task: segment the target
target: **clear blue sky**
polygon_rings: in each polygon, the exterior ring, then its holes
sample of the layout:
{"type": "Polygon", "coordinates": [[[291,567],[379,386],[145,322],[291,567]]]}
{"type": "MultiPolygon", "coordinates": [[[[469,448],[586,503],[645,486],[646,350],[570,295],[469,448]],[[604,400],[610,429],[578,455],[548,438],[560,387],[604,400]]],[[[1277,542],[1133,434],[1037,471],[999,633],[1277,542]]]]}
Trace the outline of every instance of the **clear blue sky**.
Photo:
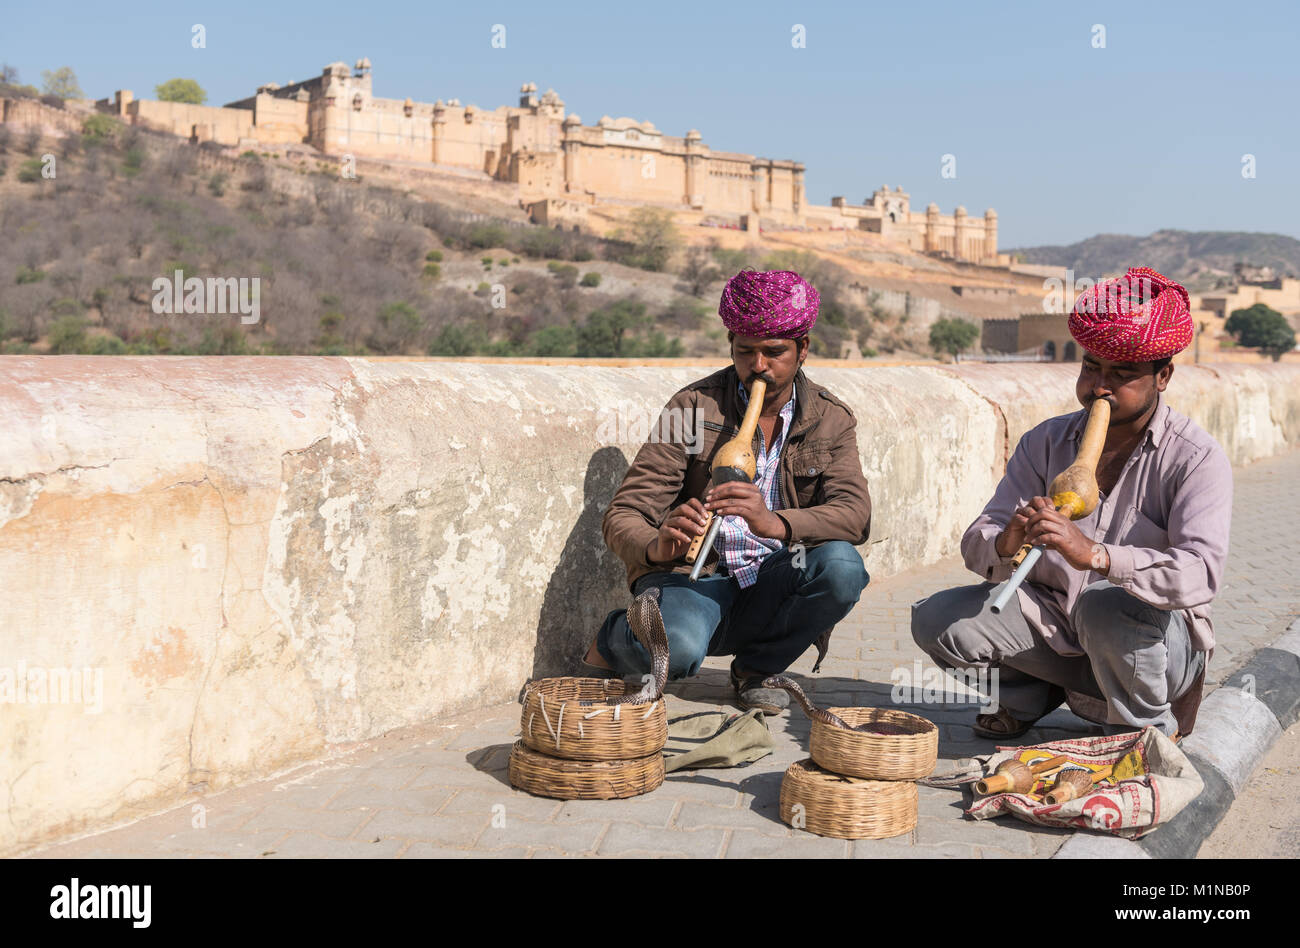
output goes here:
{"type": "Polygon", "coordinates": [[[856,203],[883,183],[903,186],[921,209],[933,199],[947,213],[960,202],[974,215],[993,205],[1000,214],[1002,246],[1071,242],[1099,233],[1145,234],[1160,228],[1267,231],[1300,236],[1299,12],[1292,2],[889,3],[883,4],[672,2],[598,4],[310,2],[107,3],[100,1],[13,7],[0,38],[0,57],[39,87],[41,70],[71,65],[87,95],[100,98],[121,87],[152,98],[154,85],[171,77],[195,77],[217,105],[251,94],[260,82],[304,80],[333,60],[372,59],[377,95],[429,101],[454,97],[484,107],[515,103],[523,80],[554,88],[588,125],[604,114],[651,120],[668,135],[698,128],[710,147],[805,162],[809,200],[819,204],[840,193],[856,203]],[[942,179],[939,164],[945,152],[957,156],[957,178],[942,179]],[[207,48],[191,48],[191,25],[206,26],[207,48]],[[791,48],[791,26],[806,26],[807,49],[791,48]],[[1242,155],[1256,156],[1257,178],[1242,179],[1242,155]],[[495,23],[506,25],[506,49],[490,47],[495,23]],[[1106,28],[1106,49],[1092,48],[1093,24],[1106,28]]]}

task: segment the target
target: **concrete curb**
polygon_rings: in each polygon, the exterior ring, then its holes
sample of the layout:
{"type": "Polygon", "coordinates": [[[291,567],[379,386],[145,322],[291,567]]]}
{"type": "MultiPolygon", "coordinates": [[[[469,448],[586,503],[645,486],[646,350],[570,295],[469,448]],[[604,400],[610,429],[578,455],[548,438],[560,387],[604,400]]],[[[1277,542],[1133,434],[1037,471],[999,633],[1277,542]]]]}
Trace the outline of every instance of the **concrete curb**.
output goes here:
{"type": "Polygon", "coordinates": [[[1137,842],[1081,831],[1074,834],[1052,858],[1195,858],[1202,843],[1215,829],[1277,738],[1300,717],[1300,620],[1296,621],[1272,645],[1257,650],[1243,667],[1236,672],[1202,703],[1195,732],[1179,745],[1192,761],[1206,785],[1200,795],[1170,822],[1137,842]]]}

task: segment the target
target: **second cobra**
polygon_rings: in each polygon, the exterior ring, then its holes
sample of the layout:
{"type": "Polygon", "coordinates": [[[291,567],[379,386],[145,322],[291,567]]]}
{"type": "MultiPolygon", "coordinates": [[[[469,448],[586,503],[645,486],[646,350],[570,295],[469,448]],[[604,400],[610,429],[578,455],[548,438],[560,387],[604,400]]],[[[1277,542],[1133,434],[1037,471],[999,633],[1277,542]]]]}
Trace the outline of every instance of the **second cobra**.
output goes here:
{"type": "Polygon", "coordinates": [[[762,682],[764,688],[783,689],[793,696],[810,718],[832,727],[863,733],[883,735],[906,735],[908,731],[896,725],[884,722],[858,725],[850,725],[837,715],[813,705],[798,684],[786,676],[770,676],[762,682]]]}

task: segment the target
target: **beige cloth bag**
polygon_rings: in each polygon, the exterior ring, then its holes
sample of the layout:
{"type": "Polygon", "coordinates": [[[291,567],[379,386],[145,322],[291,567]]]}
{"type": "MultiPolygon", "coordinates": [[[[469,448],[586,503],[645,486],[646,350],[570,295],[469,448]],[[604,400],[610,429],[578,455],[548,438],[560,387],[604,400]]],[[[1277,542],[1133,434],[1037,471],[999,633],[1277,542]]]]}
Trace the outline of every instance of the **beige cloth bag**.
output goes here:
{"type": "Polygon", "coordinates": [[[1139,732],[1049,742],[1028,747],[1005,749],[996,753],[958,761],[952,773],[917,781],[928,786],[956,788],[993,773],[1001,762],[1016,757],[1028,763],[1059,755],[1068,755],[1072,764],[1096,771],[1109,764],[1113,770],[1112,778],[1097,784],[1091,792],[1062,804],[1048,805],[1043,797],[1052,780],[1039,780],[1027,795],[1008,792],[978,795],[965,812],[975,819],[986,819],[1009,813],[1033,824],[1095,830],[1130,839],[1140,838],[1170,820],[1200,794],[1204,783],[1187,756],[1157,728],[1149,727],[1139,732]]]}
{"type": "Polygon", "coordinates": [[[684,715],[669,720],[667,742],[664,749],[666,773],[683,769],[732,767],[753,762],[773,752],[774,742],[760,709],[741,714],[731,711],[704,711],[684,715]]]}

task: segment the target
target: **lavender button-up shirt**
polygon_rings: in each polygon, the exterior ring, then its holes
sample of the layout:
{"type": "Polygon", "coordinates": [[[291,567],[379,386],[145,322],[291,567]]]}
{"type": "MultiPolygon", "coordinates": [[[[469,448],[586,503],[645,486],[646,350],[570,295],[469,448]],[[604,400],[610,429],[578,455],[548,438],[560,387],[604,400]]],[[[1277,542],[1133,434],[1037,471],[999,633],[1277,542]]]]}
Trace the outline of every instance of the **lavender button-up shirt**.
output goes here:
{"type": "MultiPolygon", "coordinates": [[[[1226,456],[1217,442],[1194,422],[1169,408],[1160,395],[1155,414],[1109,494],[1103,494],[1093,514],[1074,522],[1085,535],[1104,545],[1110,559],[1109,576],[1073,568],[1057,551],[1045,550],[1017,592],[1023,615],[1058,654],[1084,655],[1068,618],[1082,589],[1104,578],[1157,609],[1182,612],[1194,650],[1210,650],[1215,642],[1209,607],[1220,586],[1228,547],[1232,499],[1232,471],[1226,456]]],[[[1011,575],[1010,557],[999,557],[994,542],[1016,510],[1035,496],[1047,496],[1049,482],[1075,460],[1088,413],[1083,410],[1044,421],[1022,437],[991,500],[963,536],[961,547],[966,566],[988,581],[1001,582],[1011,575]]]]}

